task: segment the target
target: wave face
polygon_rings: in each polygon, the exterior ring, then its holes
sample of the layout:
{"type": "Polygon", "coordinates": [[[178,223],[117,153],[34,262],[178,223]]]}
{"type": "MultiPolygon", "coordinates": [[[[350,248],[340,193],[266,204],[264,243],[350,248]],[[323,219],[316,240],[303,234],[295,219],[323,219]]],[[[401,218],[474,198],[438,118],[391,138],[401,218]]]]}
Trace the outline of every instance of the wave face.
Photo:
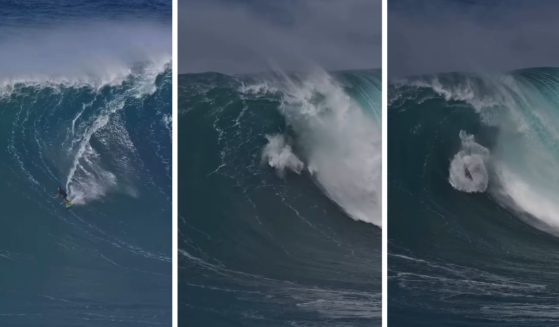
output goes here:
{"type": "MultiPolygon", "coordinates": [[[[2,208],[0,223],[0,325],[13,326],[169,326],[171,322],[171,148],[171,88],[170,47],[166,49],[159,43],[146,55],[128,58],[123,54],[140,42],[140,37],[133,35],[128,22],[85,21],[79,31],[72,23],[61,23],[62,18],[50,17],[64,2],[56,1],[50,8],[44,0],[39,6],[38,21],[14,22],[0,33],[0,64],[4,73],[0,78],[0,169],[2,208]],[[58,185],[64,187],[74,206],[68,209],[56,195],[58,185]],[[121,45],[112,49],[103,40],[112,43],[120,39],[121,45]],[[108,25],[116,28],[114,35],[105,34],[108,25]],[[72,57],[78,53],[89,53],[85,58],[72,57]],[[25,48],[29,53],[15,54],[25,48]],[[31,53],[37,56],[33,63],[31,53]]],[[[104,17],[101,3],[87,2],[88,6],[71,1],[67,5],[78,13],[80,7],[89,17],[104,17]]],[[[142,28],[158,35],[164,35],[160,23],[145,23],[142,28]]],[[[11,18],[11,7],[5,7],[1,14],[11,18]]],[[[169,27],[166,39],[172,38],[169,27]]]]}
{"type": "Polygon", "coordinates": [[[380,206],[380,71],[353,71],[334,73],[316,71],[308,74],[278,72],[246,76],[230,76],[214,73],[183,75],[179,76],[179,155],[180,303],[180,321],[193,325],[264,326],[304,325],[321,327],[326,320],[339,325],[370,326],[372,322],[380,323],[381,259],[380,206]]]}
{"type": "Polygon", "coordinates": [[[555,325],[559,322],[556,299],[559,294],[559,283],[556,277],[559,260],[559,207],[556,200],[559,182],[559,129],[559,68],[536,68],[516,71],[500,75],[446,74],[413,78],[391,83],[388,115],[389,147],[389,287],[390,291],[389,316],[393,323],[404,325],[423,321],[425,325],[441,324],[476,325],[480,324],[527,326],[555,325]]]}

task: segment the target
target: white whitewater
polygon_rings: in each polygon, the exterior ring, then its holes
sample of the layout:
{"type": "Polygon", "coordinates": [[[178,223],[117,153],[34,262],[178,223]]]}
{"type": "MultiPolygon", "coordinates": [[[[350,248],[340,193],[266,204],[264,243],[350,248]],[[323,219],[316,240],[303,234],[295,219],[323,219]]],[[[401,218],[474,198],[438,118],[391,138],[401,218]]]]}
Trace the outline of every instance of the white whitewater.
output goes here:
{"type": "Polygon", "coordinates": [[[304,163],[293,153],[291,145],[287,143],[286,138],[280,134],[276,134],[274,135],[266,135],[268,142],[263,151],[262,156],[262,160],[277,171],[279,176],[283,177],[287,169],[299,175],[304,168],[304,163]]]}
{"type": "Polygon", "coordinates": [[[287,122],[294,132],[294,142],[298,151],[298,156],[292,153],[292,148],[285,145],[285,139],[271,139],[263,152],[268,153],[275,148],[275,156],[265,155],[277,167],[287,167],[297,173],[306,163],[306,169],[315,179],[329,198],[335,202],[353,219],[381,226],[381,138],[380,127],[374,119],[371,108],[364,108],[345,91],[344,87],[332,76],[323,70],[317,70],[307,75],[292,78],[282,73],[278,85],[252,88],[251,91],[268,90],[278,90],[282,101],[280,109],[287,122]]]}
{"type": "Polygon", "coordinates": [[[449,170],[449,182],[457,190],[470,193],[486,191],[489,183],[489,175],[486,165],[489,158],[489,150],[475,142],[474,136],[468,134],[464,131],[460,131],[459,136],[461,140],[461,149],[454,157],[451,162],[449,170]]]}

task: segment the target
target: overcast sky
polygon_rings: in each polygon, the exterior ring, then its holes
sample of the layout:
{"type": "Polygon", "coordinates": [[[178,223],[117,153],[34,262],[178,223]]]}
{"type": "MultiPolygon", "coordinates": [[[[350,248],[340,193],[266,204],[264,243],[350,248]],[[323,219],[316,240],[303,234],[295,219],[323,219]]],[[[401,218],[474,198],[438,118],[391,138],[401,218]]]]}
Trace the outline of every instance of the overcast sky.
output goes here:
{"type": "Polygon", "coordinates": [[[389,0],[388,56],[390,77],[399,77],[409,75],[450,71],[503,71],[521,68],[543,66],[559,66],[559,1],[553,0],[389,0]]]}
{"type": "Polygon", "coordinates": [[[329,70],[377,68],[381,66],[381,0],[179,0],[179,69],[180,73],[214,71],[228,73],[236,73],[266,71],[275,66],[287,70],[302,70],[317,65],[329,70]]]}

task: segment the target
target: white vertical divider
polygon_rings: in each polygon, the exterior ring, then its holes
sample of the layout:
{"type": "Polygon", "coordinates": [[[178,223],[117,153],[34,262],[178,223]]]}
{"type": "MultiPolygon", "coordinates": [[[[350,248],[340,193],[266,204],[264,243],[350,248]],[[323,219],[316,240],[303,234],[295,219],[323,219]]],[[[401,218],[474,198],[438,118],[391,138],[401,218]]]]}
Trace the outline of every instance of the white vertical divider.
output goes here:
{"type": "Polygon", "coordinates": [[[178,72],[178,0],[172,0],[172,90],[172,327],[178,327],[178,72]]]}
{"type": "Polygon", "coordinates": [[[388,41],[387,37],[388,15],[388,0],[382,0],[382,108],[381,106],[382,118],[382,327],[388,327],[388,321],[388,262],[388,208],[387,206],[388,202],[387,198],[388,194],[387,181],[388,162],[387,139],[388,135],[387,131],[388,99],[388,41]]]}

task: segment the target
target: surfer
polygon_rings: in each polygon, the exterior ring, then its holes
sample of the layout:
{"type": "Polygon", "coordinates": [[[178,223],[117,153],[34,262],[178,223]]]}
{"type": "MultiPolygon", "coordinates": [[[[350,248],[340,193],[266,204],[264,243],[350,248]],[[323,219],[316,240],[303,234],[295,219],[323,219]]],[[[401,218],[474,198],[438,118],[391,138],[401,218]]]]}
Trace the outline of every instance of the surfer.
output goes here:
{"type": "Polygon", "coordinates": [[[57,195],[61,197],[65,202],[68,202],[67,196],[68,197],[67,193],[64,189],[63,187],[59,186],[58,188],[57,195]]]}
{"type": "Polygon", "coordinates": [[[463,168],[465,169],[465,175],[468,179],[473,180],[473,178],[471,174],[471,173],[467,167],[463,168]]]}
{"type": "Polygon", "coordinates": [[[69,198],[68,200],[68,195],[66,191],[63,187],[59,186],[58,188],[57,195],[58,196],[62,198],[66,207],[66,208],[70,208],[73,204],[71,200],[69,198]]]}

